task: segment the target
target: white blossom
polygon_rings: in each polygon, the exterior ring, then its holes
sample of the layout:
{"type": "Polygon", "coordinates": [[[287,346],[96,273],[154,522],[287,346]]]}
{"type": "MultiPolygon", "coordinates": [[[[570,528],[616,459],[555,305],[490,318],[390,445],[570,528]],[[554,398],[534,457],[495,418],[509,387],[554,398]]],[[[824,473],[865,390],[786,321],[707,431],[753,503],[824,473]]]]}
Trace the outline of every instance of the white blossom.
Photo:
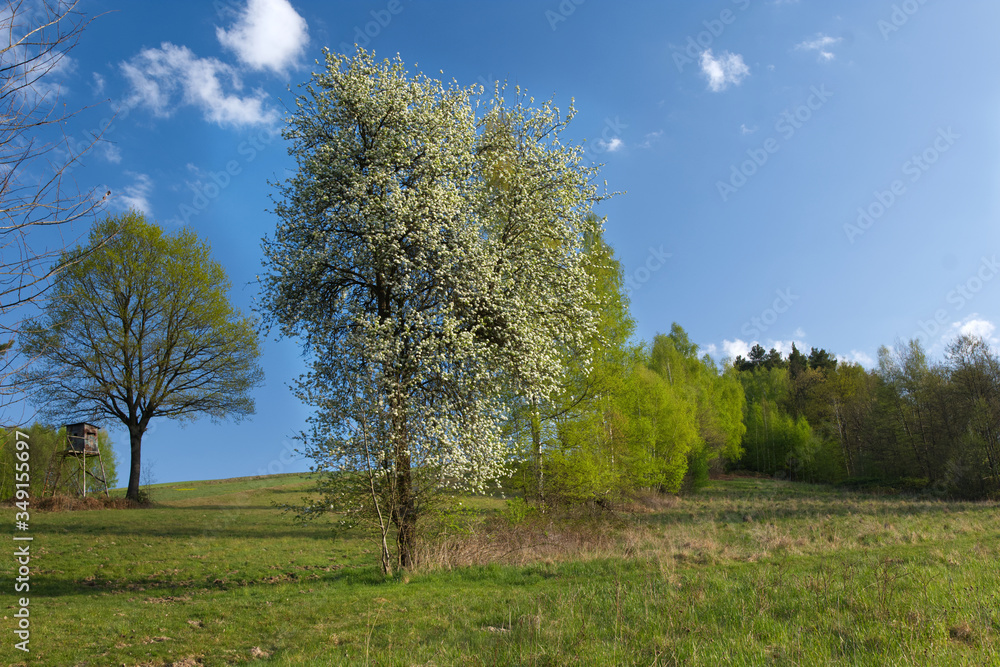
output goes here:
{"type": "MultiPolygon", "coordinates": [[[[480,86],[465,88],[406,73],[399,59],[379,62],[361,48],[353,60],[327,51],[324,70],[313,75],[284,132],[299,169],[280,187],[275,210],[280,219],[274,238],[265,240],[264,310],[285,335],[300,337],[311,357],[311,370],[298,381],[298,394],[317,409],[307,441],[322,470],[362,474],[375,498],[352,506],[371,513],[381,497],[396,512],[393,479],[404,472],[413,484],[414,512],[431,503],[438,493],[449,488],[479,488],[506,473],[511,454],[501,428],[513,401],[543,398],[557,390],[563,373],[561,346],[583,341],[594,329],[590,280],[581,263],[587,212],[600,197],[592,182],[594,168],[581,164],[581,150],[561,145],[558,135],[575,112],[564,116],[549,102],[531,108],[517,89],[514,102],[505,101],[503,87],[484,100],[480,86]]],[[[317,507],[344,506],[328,496],[317,507]]],[[[363,495],[363,483],[351,493],[363,495]]]]}

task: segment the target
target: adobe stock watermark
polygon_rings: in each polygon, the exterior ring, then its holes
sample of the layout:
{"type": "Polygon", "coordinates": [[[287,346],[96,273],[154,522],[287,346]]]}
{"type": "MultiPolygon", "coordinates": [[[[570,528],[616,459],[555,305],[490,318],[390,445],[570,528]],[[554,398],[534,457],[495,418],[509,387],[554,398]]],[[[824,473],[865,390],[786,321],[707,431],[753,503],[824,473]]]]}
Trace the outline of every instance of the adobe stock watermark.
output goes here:
{"type": "MultiPolygon", "coordinates": [[[[251,496],[250,491],[245,491],[238,494],[236,499],[226,511],[220,515],[216,515],[211,523],[203,527],[202,535],[206,537],[214,536],[230,527],[238,521],[242,515],[245,508],[250,504],[251,496]]],[[[266,467],[259,467],[256,475],[260,476],[281,474],[290,465],[296,460],[297,451],[289,440],[285,439],[282,443],[282,449],[277,456],[268,463],[266,467]]]]}
{"type": "Polygon", "coordinates": [[[731,164],[729,179],[716,181],[716,188],[723,202],[727,202],[736,193],[781,149],[781,140],[790,141],[834,95],[823,83],[820,87],[812,86],[810,95],[805,102],[793,108],[782,111],[774,125],[775,136],[765,139],[759,147],[746,150],[747,159],[737,164],[731,164]]]}
{"type": "Polygon", "coordinates": [[[281,441],[283,447],[279,455],[269,462],[266,468],[258,468],[257,474],[261,476],[281,474],[290,465],[296,460],[297,451],[291,441],[286,439],[281,441]]]}
{"type": "Polygon", "coordinates": [[[245,166],[254,161],[260,152],[264,150],[280,135],[280,131],[264,128],[240,143],[236,149],[237,157],[227,161],[223,168],[217,171],[210,171],[201,179],[188,185],[193,194],[190,202],[179,204],[177,217],[171,218],[168,222],[178,225],[190,224],[192,218],[198,216],[210,206],[243,170],[245,166]]]}
{"type": "Polygon", "coordinates": [[[969,303],[1000,273],[1000,264],[995,254],[990,257],[983,256],[976,272],[965,281],[956,285],[946,296],[946,303],[954,307],[951,312],[946,308],[938,308],[929,320],[918,320],[918,329],[909,339],[914,339],[924,336],[928,344],[934,337],[946,332],[950,317],[948,313],[961,311],[969,303]]]}
{"type": "Polygon", "coordinates": [[[909,178],[893,180],[885,190],[876,190],[873,194],[873,200],[865,206],[859,207],[857,211],[858,215],[854,223],[845,223],[843,228],[849,242],[853,244],[858,236],[862,236],[896,204],[908,191],[907,180],[911,185],[918,182],[944,154],[948,152],[960,137],[950,126],[946,128],[939,128],[936,136],[929,146],[922,151],[913,155],[901,165],[902,174],[909,178]]]}
{"type": "Polygon", "coordinates": [[[600,136],[592,141],[586,141],[582,155],[582,158],[592,162],[597,162],[599,156],[608,152],[613,152],[617,150],[623,145],[623,141],[621,137],[622,130],[626,129],[628,125],[620,121],[619,117],[615,115],[615,119],[605,118],[605,123],[600,136]]]}
{"type": "MultiPolygon", "coordinates": [[[[371,41],[377,38],[390,24],[394,17],[398,16],[405,9],[402,0],[389,0],[383,9],[369,11],[372,19],[361,25],[355,25],[353,36],[355,40],[354,44],[363,48],[367,48],[371,41]]],[[[351,54],[355,49],[346,42],[341,42],[338,48],[341,54],[351,54]]]]}
{"type": "Polygon", "coordinates": [[[557,29],[559,23],[566,21],[576,10],[580,5],[584,4],[585,0],[561,0],[554,11],[550,9],[544,12],[544,16],[553,31],[557,29]]]}
{"type": "MultiPolygon", "coordinates": [[[[702,53],[712,47],[714,43],[725,31],[727,27],[736,21],[738,14],[730,8],[726,8],[719,13],[718,17],[706,20],[701,23],[705,29],[693,35],[688,35],[683,48],[679,50],[675,49],[673,55],[673,62],[681,74],[687,64],[699,64],[702,53]]],[[[745,11],[751,5],[751,0],[730,0],[740,12],[745,11]]]]}
{"type": "Polygon", "coordinates": [[[759,316],[753,317],[742,326],[741,333],[751,339],[757,339],[778,321],[780,315],[785,314],[800,297],[792,293],[790,287],[783,290],[776,290],[776,297],[770,307],[763,310],[759,316]]]}
{"type": "MultiPolygon", "coordinates": [[[[13,497],[15,512],[15,528],[19,531],[26,532],[30,531],[30,480],[31,450],[28,434],[15,430],[16,438],[15,452],[13,456],[15,463],[11,468],[15,480],[13,497]]],[[[15,534],[13,538],[14,546],[15,573],[13,589],[15,593],[29,593],[31,582],[31,543],[34,537],[29,534],[15,534]]],[[[13,643],[15,648],[26,653],[30,653],[31,618],[30,613],[30,597],[19,597],[11,608],[16,608],[13,633],[21,641],[13,643]]]]}
{"type": "Polygon", "coordinates": [[[908,23],[911,18],[926,4],[928,0],[904,0],[902,3],[892,5],[892,11],[887,19],[879,19],[876,25],[886,42],[893,33],[897,32],[908,23]]]}
{"type": "Polygon", "coordinates": [[[657,248],[649,247],[649,253],[644,264],[625,276],[624,280],[626,289],[626,294],[631,294],[637,291],[651,279],[652,275],[662,268],[668,259],[673,255],[664,251],[663,244],[657,248]]]}

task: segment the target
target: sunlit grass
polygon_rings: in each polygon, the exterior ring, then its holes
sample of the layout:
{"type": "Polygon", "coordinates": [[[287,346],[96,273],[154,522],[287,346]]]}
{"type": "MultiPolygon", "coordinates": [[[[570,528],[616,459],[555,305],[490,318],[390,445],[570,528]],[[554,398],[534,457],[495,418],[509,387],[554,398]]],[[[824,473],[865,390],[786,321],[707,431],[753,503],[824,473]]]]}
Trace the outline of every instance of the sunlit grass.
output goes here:
{"type": "MultiPolygon", "coordinates": [[[[635,511],[567,521],[544,517],[500,530],[501,521],[476,522],[428,551],[428,562],[417,571],[385,579],[378,571],[376,546],[358,535],[332,539],[329,524],[296,525],[272,503],[297,502],[309,486],[305,475],[169,484],[154,488],[155,508],[33,514],[32,665],[191,665],[471,664],[804,665],[849,664],[1000,665],[1000,524],[997,505],[872,496],[766,480],[715,481],[701,495],[637,506],[635,511]]],[[[466,499],[471,516],[488,516],[504,507],[501,498],[466,499]]],[[[20,664],[11,644],[13,618],[4,618],[2,664],[20,664]]],[[[13,573],[12,559],[5,559],[5,574],[13,573]]]]}

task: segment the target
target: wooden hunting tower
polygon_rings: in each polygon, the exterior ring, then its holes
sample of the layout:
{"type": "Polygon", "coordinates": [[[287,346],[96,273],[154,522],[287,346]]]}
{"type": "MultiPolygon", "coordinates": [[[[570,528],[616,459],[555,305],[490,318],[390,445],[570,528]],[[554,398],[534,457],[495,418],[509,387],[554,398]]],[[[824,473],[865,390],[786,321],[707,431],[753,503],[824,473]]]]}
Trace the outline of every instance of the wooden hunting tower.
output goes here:
{"type": "Polygon", "coordinates": [[[65,426],[67,441],[67,451],[71,452],[75,455],[83,455],[100,456],[98,444],[98,427],[88,423],[78,423],[76,424],[70,424],[65,426]]]}
{"type": "Polygon", "coordinates": [[[66,450],[54,452],[46,476],[42,495],[44,497],[47,490],[51,495],[56,492],[66,459],[72,457],[78,461],[80,471],[77,488],[81,496],[86,497],[88,475],[104,487],[105,496],[110,497],[107,485],[107,477],[98,442],[99,427],[88,423],[65,424],[66,440],[66,450]],[[86,458],[97,457],[100,467],[100,475],[93,471],[87,469],[86,458]]]}

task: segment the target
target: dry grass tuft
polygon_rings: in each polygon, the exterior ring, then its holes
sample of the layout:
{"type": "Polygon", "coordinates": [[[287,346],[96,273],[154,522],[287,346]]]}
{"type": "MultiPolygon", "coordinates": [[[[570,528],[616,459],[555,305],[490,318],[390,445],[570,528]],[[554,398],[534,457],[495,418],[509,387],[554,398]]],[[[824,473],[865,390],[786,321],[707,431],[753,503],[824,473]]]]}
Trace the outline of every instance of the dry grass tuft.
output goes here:
{"type": "Polygon", "coordinates": [[[200,667],[204,664],[199,658],[193,657],[188,657],[175,662],[171,663],[169,667],[200,667]]]}
{"type": "Polygon", "coordinates": [[[976,642],[976,634],[972,627],[966,623],[961,623],[949,628],[949,637],[953,640],[970,645],[974,645],[976,642]]]}
{"type": "MultiPolygon", "coordinates": [[[[654,564],[665,577],[673,577],[677,566],[761,562],[775,557],[859,553],[906,544],[919,544],[941,533],[946,537],[989,532],[992,514],[983,512],[988,506],[893,498],[883,499],[827,491],[810,496],[788,483],[757,486],[753,480],[735,483],[749,488],[713,489],[705,493],[681,497],[650,492],[640,494],[623,504],[589,506],[572,511],[565,509],[536,512],[519,521],[500,515],[482,515],[458,533],[424,540],[417,560],[424,571],[493,564],[520,565],[614,558],[654,564]],[[944,513],[949,516],[946,524],[928,519],[944,513]]],[[[964,554],[933,549],[927,553],[941,563],[957,569],[964,561],[964,554]]],[[[894,592],[896,573],[882,573],[888,577],[884,594],[894,592]]],[[[982,544],[973,552],[980,557],[994,551],[982,544]]]]}
{"type": "Polygon", "coordinates": [[[273,653],[256,646],[252,648],[250,654],[253,659],[269,658],[273,653]]]}
{"type": "Polygon", "coordinates": [[[621,509],[624,512],[632,514],[653,514],[676,508],[681,503],[681,499],[675,495],[669,495],[650,490],[651,491],[641,491],[634,496],[631,501],[624,503],[621,509]]]}
{"type": "Polygon", "coordinates": [[[470,528],[466,535],[448,536],[424,541],[417,559],[421,570],[449,569],[467,566],[478,566],[496,563],[519,565],[542,562],[549,563],[579,559],[588,559],[623,555],[623,546],[619,531],[607,521],[597,519],[572,521],[565,523],[542,518],[527,521],[514,525],[499,517],[491,517],[470,528]]]}

